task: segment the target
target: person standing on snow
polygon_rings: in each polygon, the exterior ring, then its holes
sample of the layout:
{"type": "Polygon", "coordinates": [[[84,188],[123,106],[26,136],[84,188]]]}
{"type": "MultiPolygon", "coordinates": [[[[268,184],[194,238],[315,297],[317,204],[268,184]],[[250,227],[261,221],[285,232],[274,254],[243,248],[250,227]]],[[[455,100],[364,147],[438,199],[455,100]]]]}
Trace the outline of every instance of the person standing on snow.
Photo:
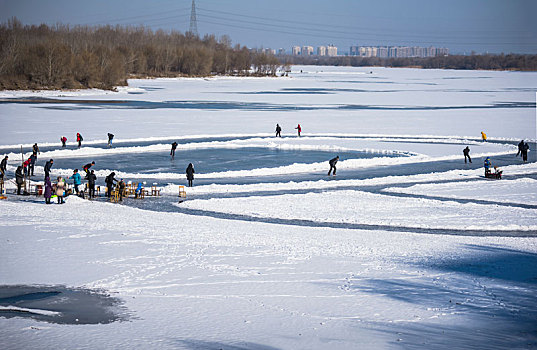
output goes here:
{"type": "Polygon", "coordinates": [[[276,137],[281,137],[281,128],[278,123],[276,126],[276,137]]]}
{"type": "Polygon", "coordinates": [[[189,164],[186,170],[186,175],[188,182],[188,187],[192,187],[193,186],[192,184],[194,177],[194,175],[195,171],[192,163],[189,163],[189,164]]]}
{"type": "Polygon", "coordinates": [[[119,201],[123,201],[122,200],[126,185],[123,179],[121,179],[118,184],[119,192],[119,201]]]}
{"type": "Polygon", "coordinates": [[[52,188],[52,184],[50,178],[51,177],[46,177],[44,183],[44,193],[45,203],[47,204],[51,204],[52,188]]]}
{"type": "Polygon", "coordinates": [[[63,204],[65,203],[63,199],[64,195],[65,187],[65,182],[64,180],[60,175],[57,179],[56,188],[56,192],[58,203],[59,204],[63,204]]]}
{"type": "Polygon", "coordinates": [[[44,167],[45,177],[45,178],[50,176],[50,171],[53,164],[53,159],[51,159],[47,162],[46,163],[44,167]]]}
{"type": "Polygon", "coordinates": [[[329,177],[333,169],[333,174],[335,177],[336,173],[336,165],[339,159],[339,156],[336,156],[336,157],[330,160],[329,162],[330,168],[328,174],[329,177]]]}
{"type": "Polygon", "coordinates": [[[484,159],[485,176],[486,178],[489,173],[490,175],[490,169],[492,165],[492,164],[489,157],[486,157],[485,161],[484,159]]]}
{"type": "Polygon", "coordinates": [[[175,156],[175,152],[178,145],[177,142],[174,141],[171,145],[171,153],[170,151],[171,159],[173,160],[175,156]]]}
{"type": "Polygon", "coordinates": [[[86,175],[86,177],[89,173],[89,169],[94,165],[95,165],[95,161],[91,161],[93,162],[87,164],[83,166],[83,170],[85,171],[86,175]]]}
{"type": "Polygon", "coordinates": [[[24,181],[23,167],[22,166],[18,166],[15,173],[17,189],[17,195],[20,195],[21,193],[21,188],[24,181]]]}
{"type": "Polygon", "coordinates": [[[111,197],[111,193],[114,186],[114,182],[118,182],[117,181],[114,177],[115,177],[115,172],[111,172],[105,179],[105,182],[107,186],[107,197],[109,198],[111,197]]]}
{"type": "Polygon", "coordinates": [[[78,173],[78,169],[75,169],[72,176],[68,179],[73,179],[74,186],[77,196],[79,196],[79,185],[81,185],[82,181],[81,175],[78,173]]]}
{"type": "Polygon", "coordinates": [[[6,155],[2,160],[0,163],[0,180],[3,180],[7,172],[7,168],[8,156],[6,155]]]}
{"type": "Polygon", "coordinates": [[[37,160],[37,157],[36,153],[34,153],[30,156],[29,160],[28,173],[29,176],[34,176],[34,170],[35,164],[37,160]]]}
{"type": "Polygon", "coordinates": [[[64,136],[60,138],[60,139],[62,143],[62,148],[65,148],[66,146],[67,138],[64,136]]]}
{"type": "Polygon", "coordinates": [[[92,171],[86,176],[87,181],[88,179],[88,184],[89,198],[91,199],[95,197],[95,193],[96,175],[94,174],[94,170],[90,170],[92,171]]]}
{"type": "Polygon", "coordinates": [[[527,161],[527,157],[529,149],[529,145],[526,143],[524,143],[524,145],[522,149],[522,154],[523,162],[526,162],[527,161]]]}
{"type": "Polygon", "coordinates": [[[294,129],[297,129],[298,135],[299,138],[301,135],[301,127],[299,123],[298,126],[294,129]]]}
{"type": "Polygon", "coordinates": [[[487,135],[482,131],[481,130],[482,141],[485,142],[487,141],[487,135]]]}
{"type": "Polygon", "coordinates": [[[524,140],[520,140],[522,141],[518,144],[518,151],[516,155],[517,158],[520,154],[522,157],[522,153],[524,146],[524,140]]]}
{"type": "Polygon", "coordinates": [[[112,141],[114,137],[114,134],[110,133],[108,133],[108,145],[111,149],[112,145],[112,141]]]}
{"type": "Polygon", "coordinates": [[[463,148],[463,152],[465,159],[465,165],[467,162],[467,157],[469,162],[469,163],[473,163],[472,162],[470,155],[469,156],[470,150],[468,146],[464,149],[463,148]]]}
{"type": "Polygon", "coordinates": [[[77,133],[76,138],[76,139],[78,143],[78,148],[82,147],[81,146],[81,142],[82,144],[83,139],[82,135],[79,133],[77,133]]]}
{"type": "Polygon", "coordinates": [[[40,154],[40,151],[38,146],[37,143],[35,143],[32,148],[34,155],[35,153],[36,159],[37,161],[37,155],[40,154]]]}

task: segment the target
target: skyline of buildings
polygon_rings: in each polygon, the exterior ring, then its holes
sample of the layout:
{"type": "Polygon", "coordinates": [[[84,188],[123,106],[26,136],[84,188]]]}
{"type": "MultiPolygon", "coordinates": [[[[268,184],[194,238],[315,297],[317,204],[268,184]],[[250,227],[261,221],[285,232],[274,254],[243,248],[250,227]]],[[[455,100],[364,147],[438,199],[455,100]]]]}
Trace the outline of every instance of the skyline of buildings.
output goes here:
{"type": "MultiPolygon", "coordinates": [[[[437,47],[431,46],[427,47],[413,46],[364,46],[354,45],[350,47],[349,52],[341,53],[339,55],[344,56],[374,57],[385,58],[426,57],[446,56],[449,55],[449,49],[444,47],[437,47]]],[[[322,56],[334,57],[338,55],[338,47],[332,44],[319,46],[315,49],[312,45],[296,46],[291,47],[290,55],[295,56],[322,56]]],[[[274,49],[267,48],[259,50],[269,54],[287,55],[288,53],[284,48],[274,49]]]]}

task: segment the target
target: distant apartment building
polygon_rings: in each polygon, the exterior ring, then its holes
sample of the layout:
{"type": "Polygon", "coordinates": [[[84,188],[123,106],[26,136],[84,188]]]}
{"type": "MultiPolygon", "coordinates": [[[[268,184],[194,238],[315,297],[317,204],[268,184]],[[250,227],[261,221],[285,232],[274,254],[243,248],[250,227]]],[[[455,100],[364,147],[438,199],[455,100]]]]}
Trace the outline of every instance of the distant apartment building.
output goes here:
{"type": "Polygon", "coordinates": [[[320,56],[326,56],[327,54],[327,47],[325,46],[319,46],[317,49],[317,55],[320,56]]]}
{"type": "Polygon", "coordinates": [[[301,54],[301,48],[298,46],[293,46],[292,49],[292,55],[297,56],[301,54]]]}
{"type": "Polygon", "coordinates": [[[285,49],[283,48],[279,48],[278,51],[278,55],[285,55],[286,53],[285,49]]]}
{"type": "Polygon", "coordinates": [[[304,56],[308,56],[313,55],[314,49],[312,46],[303,46],[302,49],[301,55],[304,56]]]}
{"type": "Polygon", "coordinates": [[[328,45],[327,49],[326,47],[326,52],[327,56],[328,56],[332,57],[337,56],[337,47],[332,45],[328,45]]]}
{"type": "Polygon", "coordinates": [[[351,46],[349,52],[351,56],[369,57],[392,58],[419,57],[426,57],[445,56],[449,54],[449,50],[446,48],[424,47],[418,47],[396,46],[384,47],[362,46],[351,46]]]}

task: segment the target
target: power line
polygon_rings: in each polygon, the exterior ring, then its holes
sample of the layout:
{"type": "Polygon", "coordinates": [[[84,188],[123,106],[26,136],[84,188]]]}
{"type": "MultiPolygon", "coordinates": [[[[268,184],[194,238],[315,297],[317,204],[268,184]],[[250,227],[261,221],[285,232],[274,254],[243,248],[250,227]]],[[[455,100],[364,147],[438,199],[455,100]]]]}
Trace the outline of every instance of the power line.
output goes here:
{"type": "MultiPolygon", "coordinates": [[[[211,21],[207,21],[203,20],[204,23],[206,23],[228,27],[243,29],[253,30],[258,31],[280,33],[285,34],[296,35],[319,38],[320,37],[330,39],[337,39],[355,40],[359,39],[355,37],[337,36],[332,36],[315,33],[293,32],[285,31],[274,29],[259,28],[215,22],[211,21]]],[[[424,41],[406,40],[402,40],[403,42],[413,44],[443,44],[470,45],[489,45],[493,46],[504,45],[516,45],[527,46],[532,48],[537,47],[537,43],[511,43],[513,42],[505,43],[499,43],[469,42],[461,43],[463,42],[441,41],[424,41]]],[[[389,42],[389,39],[380,39],[384,42],[389,42]]],[[[378,39],[371,39],[374,40],[380,40],[378,39]]],[[[362,37],[360,40],[364,40],[362,37]]]]}

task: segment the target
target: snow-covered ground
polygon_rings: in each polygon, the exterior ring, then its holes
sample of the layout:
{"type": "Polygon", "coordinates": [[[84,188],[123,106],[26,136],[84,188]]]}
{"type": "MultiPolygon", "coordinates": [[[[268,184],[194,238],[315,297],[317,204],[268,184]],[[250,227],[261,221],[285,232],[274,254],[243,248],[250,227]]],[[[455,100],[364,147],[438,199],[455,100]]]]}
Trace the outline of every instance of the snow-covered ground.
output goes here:
{"type": "Polygon", "coordinates": [[[161,181],[162,199],[126,200],[125,205],[68,197],[65,205],[44,205],[42,198],[13,196],[13,182],[8,182],[8,199],[0,201],[0,349],[57,348],[108,349],[112,348],[213,349],[537,349],[537,164],[535,160],[535,73],[328,67],[294,67],[290,78],[233,78],[132,80],[117,92],[87,91],[57,92],[0,92],[0,122],[4,127],[0,150],[9,156],[8,177],[11,181],[22,147],[27,156],[34,141],[43,148],[36,167],[37,181],[42,177],[44,160],[55,158],[52,176],[71,175],[74,165],[95,157],[99,183],[111,171],[133,181],[141,177],[161,181]],[[66,323],[68,293],[10,295],[6,292],[27,287],[87,290],[121,300],[119,321],[96,324],[85,319],[92,306],[80,303],[76,319],[66,323]],[[177,204],[177,185],[184,182],[183,162],[196,163],[195,187],[187,189],[187,201],[177,204]],[[504,180],[483,179],[482,158],[488,156],[504,170],[504,180]],[[236,150],[238,159],[211,167],[188,154],[211,154],[215,162],[227,150],[236,150]],[[518,140],[530,140],[530,162],[525,164],[514,156],[518,140]],[[327,158],[339,153],[348,155],[338,163],[337,177],[327,177],[327,158]],[[168,159],[169,143],[180,140],[178,165],[168,159]],[[275,167],[268,160],[286,156],[285,151],[304,153],[275,167]],[[84,147],[77,149],[72,144],[76,131],[85,135],[84,147]],[[469,145],[474,164],[463,164],[462,149],[469,145]],[[104,146],[107,131],[116,135],[114,148],[104,146]],[[283,138],[274,138],[272,132],[277,122],[284,128],[283,138]],[[57,139],[66,134],[71,146],[60,150],[57,139]],[[304,137],[295,137],[294,126],[301,123],[304,137]],[[480,131],[486,131],[492,142],[480,142],[480,131]],[[251,149],[261,150],[254,161],[248,158],[251,149]]]}

